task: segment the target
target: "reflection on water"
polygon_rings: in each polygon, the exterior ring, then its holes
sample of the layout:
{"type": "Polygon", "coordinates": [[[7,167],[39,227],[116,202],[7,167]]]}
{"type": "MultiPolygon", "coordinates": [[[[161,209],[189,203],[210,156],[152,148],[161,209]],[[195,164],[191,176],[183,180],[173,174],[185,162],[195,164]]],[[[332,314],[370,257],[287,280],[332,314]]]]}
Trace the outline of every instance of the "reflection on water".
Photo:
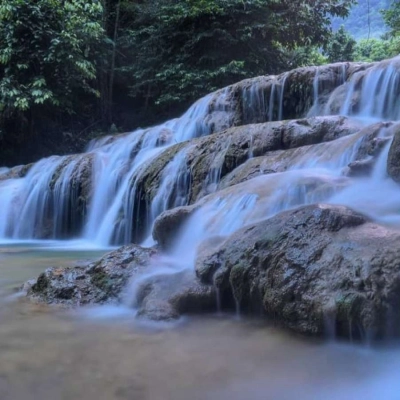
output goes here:
{"type": "Polygon", "coordinates": [[[296,337],[283,332],[264,322],[237,321],[229,316],[186,319],[175,325],[137,325],[127,310],[106,307],[90,309],[86,312],[68,311],[30,303],[20,298],[10,299],[15,287],[51,265],[70,265],[73,261],[97,257],[102,253],[58,250],[47,250],[25,245],[0,247],[1,298],[0,307],[0,400],[39,399],[87,399],[182,400],[225,399],[234,400],[261,399],[265,400],[320,399],[335,400],[374,399],[397,400],[400,387],[400,351],[395,349],[372,350],[356,346],[323,343],[296,337]]]}

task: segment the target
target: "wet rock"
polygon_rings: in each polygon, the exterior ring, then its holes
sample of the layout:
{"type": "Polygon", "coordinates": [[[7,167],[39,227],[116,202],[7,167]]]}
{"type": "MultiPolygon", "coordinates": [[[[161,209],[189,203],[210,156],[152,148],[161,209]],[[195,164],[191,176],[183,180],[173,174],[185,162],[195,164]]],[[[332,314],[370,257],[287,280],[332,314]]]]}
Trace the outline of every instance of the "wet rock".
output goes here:
{"type": "Polygon", "coordinates": [[[400,183],[400,124],[397,124],[396,127],[397,128],[390,148],[387,163],[387,167],[388,175],[396,182],[400,183]]]}
{"type": "MultiPolygon", "coordinates": [[[[308,114],[315,115],[320,115],[331,93],[337,88],[342,88],[343,83],[357,73],[371,68],[374,64],[362,63],[336,63],[315,67],[301,67],[276,76],[262,76],[242,81],[232,86],[233,92],[237,92],[236,98],[241,102],[241,119],[236,125],[264,122],[268,120],[291,119],[299,118],[308,114]],[[318,107],[314,111],[314,78],[318,76],[318,107]]],[[[344,91],[337,104],[339,110],[344,101],[345,96],[344,91]]]]}
{"type": "Polygon", "coordinates": [[[367,158],[369,159],[360,160],[350,163],[344,173],[345,176],[354,177],[366,176],[370,175],[373,169],[374,165],[374,159],[372,158],[367,158]]]}
{"type": "Polygon", "coordinates": [[[180,231],[185,223],[189,218],[196,210],[198,206],[192,205],[194,206],[187,206],[177,207],[166,211],[161,214],[155,221],[152,234],[155,241],[157,241],[160,246],[165,249],[170,248],[176,238],[176,234],[180,231]]]}
{"type": "MultiPolygon", "coordinates": [[[[228,174],[253,157],[258,157],[272,151],[297,148],[308,145],[331,141],[358,132],[361,128],[360,124],[340,116],[329,116],[297,120],[272,122],[260,124],[255,124],[231,128],[220,133],[174,145],[166,150],[153,160],[140,176],[137,183],[139,193],[146,197],[142,202],[144,207],[151,202],[157,192],[163,177],[162,173],[170,161],[181,151],[186,151],[186,158],[187,170],[190,175],[187,180],[191,183],[188,189],[188,202],[193,203],[206,195],[215,191],[220,180],[228,174]]],[[[272,166],[265,169],[273,171],[277,170],[272,166]]],[[[258,174],[245,174],[249,176],[258,174]]]]}
{"type": "Polygon", "coordinates": [[[1,174],[0,172],[0,181],[10,179],[14,179],[21,178],[25,177],[34,164],[35,163],[31,163],[31,164],[17,166],[9,169],[5,169],[1,174]]]}
{"type": "Polygon", "coordinates": [[[31,280],[24,284],[23,289],[32,301],[71,307],[110,303],[117,304],[122,302],[136,309],[138,317],[157,321],[178,319],[182,314],[210,311],[215,311],[215,295],[214,288],[203,284],[196,278],[193,269],[174,269],[174,265],[166,265],[155,248],[145,248],[135,245],[127,245],[106,255],[97,262],[66,268],[49,268],[35,280],[31,280]],[[151,274],[152,268],[164,267],[165,273],[151,274]],[[138,284],[136,289],[128,284],[130,280],[138,284]]]}
{"type": "Polygon", "coordinates": [[[398,247],[400,232],[373,223],[364,216],[345,207],[317,204],[281,213],[272,218],[248,225],[227,237],[211,237],[199,247],[194,273],[190,266],[183,268],[172,265],[153,275],[151,269],[166,265],[164,259],[155,249],[144,249],[136,245],[126,246],[107,255],[97,262],[73,268],[51,268],[39,276],[37,280],[26,285],[30,298],[48,303],[75,306],[95,303],[120,302],[129,278],[138,285],[132,305],[137,309],[139,317],[155,320],[173,320],[183,314],[216,311],[218,290],[221,306],[231,310],[238,304],[242,312],[262,313],[282,325],[303,334],[321,335],[334,327],[338,335],[356,338],[370,337],[374,339],[400,335],[400,253],[398,247]]]}
{"type": "Polygon", "coordinates": [[[38,277],[36,281],[30,281],[24,285],[27,295],[32,299],[52,304],[63,304],[67,306],[75,306],[89,304],[100,304],[110,302],[117,302],[121,300],[123,289],[132,275],[136,273],[140,273],[150,262],[151,258],[158,252],[154,249],[146,249],[136,245],[128,245],[106,255],[98,261],[85,266],[82,265],[74,267],[62,268],[49,268],[38,277]]]}
{"type": "Polygon", "coordinates": [[[325,334],[328,326],[333,325],[338,335],[349,337],[367,337],[378,338],[400,334],[400,251],[397,245],[400,239],[400,232],[374,224],[363,216],[345,207],[322,205],[313,205],[282,213],[268,220],[245,227],[229,237],[212,253],[199,254],[196,264],[197,275],[203,283],[216,284],[223,298],[234,297],[244,311],[260,310],[283,325],[298,332],[315,335],[325,334]],[[334,318],[328,325],[327,318],[334,318]]]}
{"type": "Polygon", "coordinates": [[[393,129],[395,129],[395,124],[392,122],[380,122],[373,124],[369,125],[362,129],[363,138],[357,151],[355,159],[358,160],[367,159],[369,156],[378,157],[384,147],[388,142],[393,134],[394,134],[393,129]]]}
{"type": "Polygon", "coordinates": [[[189,314],[214,311],[216,310],[216,295],[212,286],[202,284],[196,277],[193,270],[188,269],[181,271],[177,270],[164,275],[160,274],[153,278],[149,278],[142,287],[142,294],[137,298],[138,315],[152,320],[166,320],[177,319],[183,314],[189,314]]]}

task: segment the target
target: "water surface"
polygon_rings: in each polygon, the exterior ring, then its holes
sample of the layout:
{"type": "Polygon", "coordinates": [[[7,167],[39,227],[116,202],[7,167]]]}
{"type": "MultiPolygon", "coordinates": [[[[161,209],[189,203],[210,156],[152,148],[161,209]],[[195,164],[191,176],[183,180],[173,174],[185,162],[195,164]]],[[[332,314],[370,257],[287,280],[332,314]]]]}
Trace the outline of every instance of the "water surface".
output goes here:
{"type": "Polygon", "coordinates": [[[308,399],[347,400],[399,399],[400,379],[400,351],[396,348],[373,349],[358,345],[347,345],[300,338],[274,327],[271,321],[239,320],[229,315],[186,318],[174,325],[138,324],[128,310],[107,307],[88,309],[84,311],[66,311],[59,308],[33,304],[16,295],[16,289],[26,280],[37,275],[49,266],[66,266],[78,261],[99,257],[103,251],[85,251],[32,243],[28,244],[11,244],[0,246],[0,400],[37,399],[84,399],[184,400],[223,399],[304,400],[308,399]]]}

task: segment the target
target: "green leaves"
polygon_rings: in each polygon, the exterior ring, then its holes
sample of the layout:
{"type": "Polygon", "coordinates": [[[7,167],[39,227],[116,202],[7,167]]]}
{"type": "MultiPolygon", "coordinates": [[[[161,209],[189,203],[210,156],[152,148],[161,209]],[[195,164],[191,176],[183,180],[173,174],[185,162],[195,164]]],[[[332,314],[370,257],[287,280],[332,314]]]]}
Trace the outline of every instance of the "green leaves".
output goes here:
{"type": "Polygon", "coordinates": [[[93,49],[97,46],[104,34],[101,26],[102,8],[98,0],[42,0],[33,2],[22,0],[0,0],[0,63],[3,67],[0,77],[0,96],[4,112],[11,113],[13,109],[26,111],[34,105],[48,104],[57,107],[68,107],[74,102],[67,96],[77,96],[82,89],[92,93],[96,77],[96,70],[93,49]]]}
{"type": "Polygon", "coordinates": [[[293,62],[302,63],[316,59],[320,62],[323,57],[315,53],[292,58],[293,53],[305,46],[313,47],[325,45],[330,39],[330,15],[345,16],[353,0],[155,0],[145,0],[135,7],[130,3],[128,19],[132,18],[128,30],[121,31],[118,46],[124,57],[118,59],[119,71],[129,83],[131,96],[138,100],[145,98],[146,107],[153,105],[176,106],[185,105],[208,92],[247,77],[271,73],[278,73],[285,69],[294,67],[293,62]]]}
{"type": "Polygon", "coordinates": [[[356,42],[348,33],[342,25],[337,32],[333,34],[331,39],[326,47],[325,52],[329,62],[353,61],[355,54],[356,42]]]}

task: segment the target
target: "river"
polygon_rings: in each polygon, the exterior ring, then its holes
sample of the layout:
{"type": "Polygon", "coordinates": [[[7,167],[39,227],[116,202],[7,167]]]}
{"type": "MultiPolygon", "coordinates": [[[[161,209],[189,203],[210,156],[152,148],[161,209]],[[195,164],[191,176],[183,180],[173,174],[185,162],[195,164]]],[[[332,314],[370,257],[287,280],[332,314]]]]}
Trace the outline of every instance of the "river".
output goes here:
{"type": "Polygon", "coordinates": [[[0,245],[0,400],[86,399],[185,400],[221,399],[238,400],[252,399],[275,400],[353,400],[398,399],[400,386],[400,350],[390,345],[380,348],[372,348],[357,344],[345,344],[298,337],[276,327],[269,321],[238,319],[233,315],[211,315],[200,317],[187,317],[174,324],[140,324],[129,311],[122,308],[102,307],[74,311],[30,303],[17,290],[27,280],[36,276],[48,266],[68,266],[77,261],[97,258],[105,252],[100,250],[83,250],[62,246],[58,243],[22,244],[0,245]]]}

